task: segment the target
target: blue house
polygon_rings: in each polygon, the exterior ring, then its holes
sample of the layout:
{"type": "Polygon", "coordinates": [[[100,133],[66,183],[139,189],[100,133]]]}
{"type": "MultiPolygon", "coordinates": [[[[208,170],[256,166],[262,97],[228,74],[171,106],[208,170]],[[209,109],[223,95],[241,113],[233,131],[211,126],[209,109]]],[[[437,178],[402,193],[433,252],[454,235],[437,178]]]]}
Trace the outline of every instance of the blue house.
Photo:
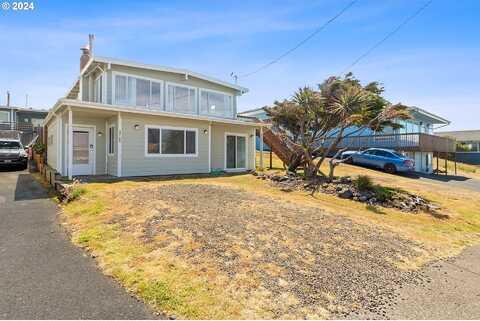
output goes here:
{"type": "MultiPolygon", "coordinates": [[[[361,150],[374,147],[393,149],[404,153],[415,160],[415,169],[417,172],[432,173],[434,169],[433,160],[434,156],[438,156],[448,157],[448,153],[455,153],[455,142],[453,139],[434,135],[435,129],[449,125],[450,121],[418,107],[409,107],[411,119],[405,120],[395,120],[404,127],[397,129],[389,127],[380,132],[376,132],[368,129],[356,133],[344,139],[338,148],[347,147],[354,150],[361,150]]],[[[255,118],[265,121],[268,117],[264,107],[245,111],[238,114],[242,117],[255,118]]],[[[356,130],[354,127],[347,129],[347,134],[356,130]]]]}

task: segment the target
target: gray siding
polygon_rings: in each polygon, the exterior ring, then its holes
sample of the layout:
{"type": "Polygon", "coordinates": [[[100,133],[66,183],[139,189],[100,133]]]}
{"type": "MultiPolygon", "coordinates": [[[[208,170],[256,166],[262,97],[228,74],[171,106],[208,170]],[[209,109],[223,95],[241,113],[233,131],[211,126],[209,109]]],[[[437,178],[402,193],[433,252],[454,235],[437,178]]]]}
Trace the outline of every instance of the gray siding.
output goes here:
{"type": "Polygon", "coordinates": [[[208,158],[208,133],[204,134],[204,130],[208,128],[208,122],[157,116],[127,114],[123,112],[122,117],[122,128],[123,132],[122,149],[122,176],[166,175],[171,174],[209,173],[208,158]],[[188,128],[196,128],[198,131],[198,157],[172,156],[163,156],[145,157],[145,125],[164,126],[188,128]],[[138,124],[139,127],[138,131],[133,127],[138,124]]]}
{"type": "MultiPolygon", "coordinates": [[[[118,139],[119,135],[118,134],[117,117],[112,117],[107,120],[109,128],[112,124],[113,125],[115,126],[115,135],[114,152],[112,155],[108,155],[107,158],[108,159],[107,166],[107,173],[108,175],[117,176],[117,167],[118,157],[117,159],[118,151],[118,139]]],[[[108,132],[109,134],[108,127],[105,132],[106,132],[106,142],[108,142],[108,132]]]]}
{"type": "Polygon", "coordinates": [[[255,144],[255,138],[254,131],[253,127],[248,126],[234,125],[228,125],[212,124],[212,157],[211,162],[212,170],[217,169],[225,170],[225,133],[232,133],[245,134],[247,137],[247,169],[255,169],[255,156],[254,152],[255,144]]]}

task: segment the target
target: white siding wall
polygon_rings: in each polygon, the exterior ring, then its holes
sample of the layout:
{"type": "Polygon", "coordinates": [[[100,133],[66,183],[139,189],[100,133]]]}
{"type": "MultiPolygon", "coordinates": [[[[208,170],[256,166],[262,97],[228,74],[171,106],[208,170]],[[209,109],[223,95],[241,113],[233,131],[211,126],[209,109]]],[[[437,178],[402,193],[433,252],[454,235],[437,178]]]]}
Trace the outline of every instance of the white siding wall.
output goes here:
{"type": "Polygon", "coordinates": [[[47,129],[47,164],[54,169],[58,171],[60,170],[57,166],[57,159],[58,139],[57,130],[58,122],[56,118],[53,118],[51,122],[48,124],[47,129]]]}

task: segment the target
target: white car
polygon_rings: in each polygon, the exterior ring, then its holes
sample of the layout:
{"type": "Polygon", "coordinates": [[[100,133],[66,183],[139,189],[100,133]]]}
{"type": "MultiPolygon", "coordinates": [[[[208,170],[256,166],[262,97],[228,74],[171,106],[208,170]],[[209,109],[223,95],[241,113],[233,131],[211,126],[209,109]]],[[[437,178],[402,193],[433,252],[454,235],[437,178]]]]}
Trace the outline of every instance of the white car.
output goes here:
{"type": "Polygon", "coordinates": [[[12,139],[0,138],[0,165],[19,165],[23,169],[27,169],[28,159],[28,155],[20,141],[16,139],[12,139]]]}

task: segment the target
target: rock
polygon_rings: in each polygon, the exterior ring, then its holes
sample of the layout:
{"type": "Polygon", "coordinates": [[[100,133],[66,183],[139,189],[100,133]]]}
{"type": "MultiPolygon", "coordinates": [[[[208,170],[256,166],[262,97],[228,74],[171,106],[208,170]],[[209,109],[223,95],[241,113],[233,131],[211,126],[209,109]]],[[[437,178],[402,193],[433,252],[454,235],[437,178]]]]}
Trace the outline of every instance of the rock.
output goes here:
{"type": "Polygon", "coordinates": [[[282,187],[280,190],[284,192],[291,192],[294,190],[290,187],[282,187]]]}
{"type": "Polygon", "coordinates": [[[345,184],[349,184],[353,181],[352,180],[350,176],[344,176],[340,178],[340,183],[345,184]]]}
{"type": "Polygon", "coordinates": [[[341,192],[344,188],[341,186],[336,186],[335,190],[338,192],[341,192]]]}
{"type": "Polygon", "coordinates": [[[340,198],[347,199],[352,199],[353,197],[353,192],[351,190],[347,189],[341,191],[337,194],[340,198]]]}
{"type": "Polygon", "coordinates": [[[259,173],[255,171],[251,173],[253,174],[251,175],[255,176],[259,176],[259,173]]]}
{"type": "Polygon", "coordinates": [[[290,179],[289,176],[280,176],[278,180],[280,182],[284,182],[289,180],[290,179]]]}
{"type": "Polygon", "coordinates": [[[361,202],[365,202],[369,199],[368,198],[366,195],[362,195],[358,197],[358,200],[361,202]]]}

